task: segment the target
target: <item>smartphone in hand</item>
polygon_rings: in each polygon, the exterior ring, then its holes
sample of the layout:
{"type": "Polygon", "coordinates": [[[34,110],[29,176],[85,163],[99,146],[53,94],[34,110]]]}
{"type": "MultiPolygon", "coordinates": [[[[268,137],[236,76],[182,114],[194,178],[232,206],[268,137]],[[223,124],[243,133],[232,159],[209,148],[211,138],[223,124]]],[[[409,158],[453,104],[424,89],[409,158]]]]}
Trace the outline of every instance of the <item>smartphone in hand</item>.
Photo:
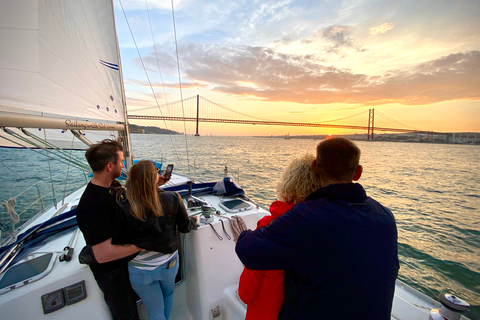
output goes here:
{"type": "Polygon", "coordinates": [[[164,173],[164,179],[166,180],[168,180],[172,177],[171,176],[173,169],[174,165],[172,164],[168,164],[166,169],[164,173]]]}

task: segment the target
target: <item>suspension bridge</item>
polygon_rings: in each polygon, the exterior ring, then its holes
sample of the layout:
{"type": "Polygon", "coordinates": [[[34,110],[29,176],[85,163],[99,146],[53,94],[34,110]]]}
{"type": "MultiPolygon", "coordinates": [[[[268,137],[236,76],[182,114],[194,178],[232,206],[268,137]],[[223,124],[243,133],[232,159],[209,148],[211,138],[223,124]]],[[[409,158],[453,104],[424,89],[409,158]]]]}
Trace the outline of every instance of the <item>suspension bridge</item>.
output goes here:
{"type": "Polygon", "coordinates": [[[350,116],[338,119],[314,123],[288,122],[276,121],[258,118],[232,109],[216,103],[197,95],[184,100],[158,106],[141,108],[133,110],[129,110],[128,119],[147,120],[180,121],[196,122],[196,135],[199,135],[199,122],[214,123],[247,124],[252,125],[292,126],[299,127],[315,127],[360,130],[367,131],[367,140],[374,140],[374,132],[405,133],[425,134],[430,136],[437,135],[449,136],[449,134],[440,132],[427,131],[409,127],[377,111],[376,114],[374,109],[368,109],[368,117],[366,111],[350,116]],[[380,118],[382,122],[388,125],[375,126],[376,115],[380,118]]]}

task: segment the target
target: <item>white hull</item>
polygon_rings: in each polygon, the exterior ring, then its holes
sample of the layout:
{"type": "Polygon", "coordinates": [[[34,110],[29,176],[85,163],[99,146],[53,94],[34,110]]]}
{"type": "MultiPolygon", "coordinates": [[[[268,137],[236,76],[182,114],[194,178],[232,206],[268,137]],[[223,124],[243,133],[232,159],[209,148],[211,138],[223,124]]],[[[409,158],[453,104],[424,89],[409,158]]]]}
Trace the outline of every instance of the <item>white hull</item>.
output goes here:
{"type": "MultiPolygon", "coordinates": [[[[184,279],[175,287],[174,304],[170,320],[185,320],[211,319],[220,320],[245,319],[246,308],[237,295],[238,279],[244,267],[235,254],[232,228],[226,217],[234,215],[228,213],[221,217],[216,216],[212,225],[223,240],[221,242],[209,224],[200,223],[200,227],[183,237],[183,255],[184,279]],[[228,239],[222,228],[220,219],[224,220],[225,230],[232,239],[228,239]]],[[[78,263],[78,254],[86,242],[80,232],[71,262],[60,262],[58,258],[71,240],[76,229],[76,228],[36,249],[36,252],[55,252],[54,264],[50,273],[41,279],[0,294],[0,313],[3,319],[59,319],[78,320],[88,318],[92,320],[99,319],[111,319],[110,314],[89,268],[78,263]],[[87,297],[83,300],[45,315],[42,308],[41,296],[81,281],[85,281],[87,297]]],[[[431,309],[440,308],[440,304],[401,282],[397,280],[395,296],[392,312],[392,319],[405,320],[428,320],[431,309]]],[[[254,229],[258,219],[268,213],[263,208],[255,208],[236,214],[242,217],[248,228],[254,229]]],[[[65,199],[69,205],[64,209],[64,213],[78,202],[84,187],[65,199]]],[[[221,198],[210,194],[197,196],[218,209],[221,198]]],[[[57,210],[52,209],[35,218],[37,222],[52,216],[57,210]]],[[[142,319],[148,319],[144,306],[139,303],[139,311],[142,319]]],[[[186,180],[175,175],[174,181],[181,183],[186,180]]],[[[200,210],[188,210],[190,214],[197,214],[200,210]]]]}

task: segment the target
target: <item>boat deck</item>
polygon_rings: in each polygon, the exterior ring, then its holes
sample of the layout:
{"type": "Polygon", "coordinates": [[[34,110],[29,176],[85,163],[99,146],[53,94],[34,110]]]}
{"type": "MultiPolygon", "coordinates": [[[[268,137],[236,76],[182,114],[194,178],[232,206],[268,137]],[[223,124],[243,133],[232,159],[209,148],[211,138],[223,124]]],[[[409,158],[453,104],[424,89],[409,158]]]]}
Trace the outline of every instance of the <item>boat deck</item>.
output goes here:
{"type": "MultiPolygon", "coordinates": [[[[222,201],[233,199],[206,193],[195,194],[195,198],[201,202],[199,206],[192,207],[187,209],[189,215],[201,216],[203,206],[208,208],[211,215],[209,220],[199,219],[198,228],[181,237],[181,276],[176,285],[174,297],[174,304],[170,320],[185,320],[211,319],[220,320],[245,319],[246,306],[239,298],[237,292],[239,278],[243,267],[235,252],[234,230],[232,224],[239,216],[248,229],[255,229],[257,221],[269,212],[250,201],[251,207],[238,212],[229,212],[221,205],[222,201]]],[[[62,319],[77,320],[84,319],[87,315],[95,315],[92,319],[109,319],[110,315],[101,293],[88,266],[78,264],[78,255],[85,243],[83,236],[79,231],[71,262],[60,261],[59,257],[64,253],[64,248],[74,239],[77,228],[75,227],[33,248],[18,263],[26,261],[35,256],[52,253],[51,267],[39,278],[25,279],[0,290],[0,312],[5,319],[62,319]],[[69,288],[81,282],[85,283],[84,289],[87,296],[73,303],[64,305],[52,313],[44,314],[42,301],[52,304],[60,303],[69,288]],[[57,292],[64,292],[59,295],[48,295],[57,292]]],[[[429,320],[430,309],[441,308],[439,303],[397,280],[391,319],[402,320],[429,320]]],[[[59,209],[52,208],[25,226],[24,230],[37,223],[68,211],[77,204],[83,191],[83,187],[65,199],[66,205],[59,209]]],[[[144,306],[139,302],[139,312],[142,319],[148,319],[144,306]]],[[[171,182],[181,184],[187,180],[175,176],[171,182]]],[[[184,196],[185,203],[188,207],[189,202],[184,196]]],[[[6,274],[2,273],[0,279],[6,274]]]]}

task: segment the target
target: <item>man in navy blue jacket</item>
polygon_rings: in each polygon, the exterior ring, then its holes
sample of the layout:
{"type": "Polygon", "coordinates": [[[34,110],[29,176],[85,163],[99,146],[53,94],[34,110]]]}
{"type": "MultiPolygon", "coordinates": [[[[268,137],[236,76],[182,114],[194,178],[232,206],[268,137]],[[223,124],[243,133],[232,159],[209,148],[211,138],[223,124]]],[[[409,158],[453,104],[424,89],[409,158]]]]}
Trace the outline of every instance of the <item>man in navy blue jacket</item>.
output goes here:
{"type": "Polygon", "coordinates": [[[254,231],[249,230],[241,233],[236,245],[237,254],[246,267],[253,270],[285,269],[285,301],[278,319],[291,319],[300,320],[323,319],[390,320],[390,315],[399,265],[397,253],[397,232],[395,220],[392,212],[368,196],[361,185],[353,182],[359,179],[362,173],[362,168],[359,164],[360,150],[352,141],[342,138],[333,138],[322,141],[317,147],[317,156],[311,166],[320,178],[322,187],[307,197],[306,201],[297,204],[289,211],[273,221],[270,225],[254,231]]]}

